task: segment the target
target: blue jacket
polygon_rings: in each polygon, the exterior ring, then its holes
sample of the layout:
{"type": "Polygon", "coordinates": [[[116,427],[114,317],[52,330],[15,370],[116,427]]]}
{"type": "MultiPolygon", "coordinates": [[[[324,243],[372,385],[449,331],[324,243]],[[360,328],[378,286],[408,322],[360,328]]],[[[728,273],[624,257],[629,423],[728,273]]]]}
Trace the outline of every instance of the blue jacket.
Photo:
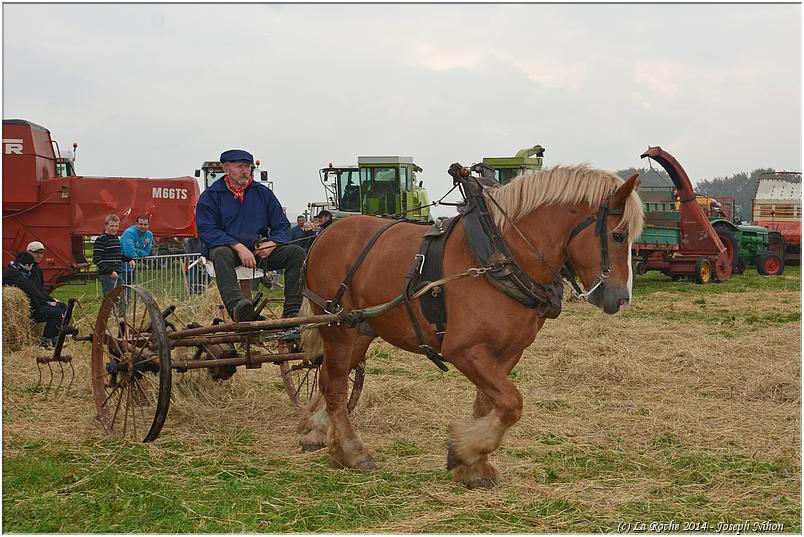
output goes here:
{"type": "MultiPolygon", "coordinates": [[[[120,238],[122,256],[130,259],[149,256],[152,249],[156,243],[153,233],[149,230],[144,233],[139,232],[136,225],[132,225],[124,231],[120,238]]],[[[126,272],[131,271],[128,261],[123,261],[121,265],[121,271],[126,272]]]]}
{"type": "Polygon", "coordinates": [[[289,238],[290,223],[286,217],[279,201],[271,190],[263,185],[253,181],[245,191],[243,203],[235,199],[233,194],[226,186],[224,176],[216,181],[200,195],[196,208],[196,225],[202,244],[202,255],[207,256],[209,249],[218,246],[240,243],[252,250],[261,230],[269,232],[267,238],[279,244],[287,242],[289,238]]]}
{"type": "Polygon", "coordinates": [[[301,226],[296,225],[290,229],[290,240],[296,240],[300,239],[304,237],[305,233],[301,226]]]}

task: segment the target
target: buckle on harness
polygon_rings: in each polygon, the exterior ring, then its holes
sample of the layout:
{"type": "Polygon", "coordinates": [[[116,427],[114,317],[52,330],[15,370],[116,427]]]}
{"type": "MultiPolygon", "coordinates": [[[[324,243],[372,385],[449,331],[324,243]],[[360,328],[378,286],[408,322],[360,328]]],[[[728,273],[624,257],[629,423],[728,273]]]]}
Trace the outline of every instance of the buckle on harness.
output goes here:
{"type": "Polygon", "coordinates": [[[333,304],[333,300],[328,300],[325,307],[323,308],[325,313],[332,314],[338,314],[342,312],[343,311],[343,307],[339,304],[336,305],[336,309],[332,312],[331,309],[333,304]]]}
{"type": "Polygon", "coordinates": [[[418,272],[420,276],[422,273],[425,261],[426,258],[424,254],[418,253],[414,255],[414,259],[419,260],[418,263],[418,272]]]}

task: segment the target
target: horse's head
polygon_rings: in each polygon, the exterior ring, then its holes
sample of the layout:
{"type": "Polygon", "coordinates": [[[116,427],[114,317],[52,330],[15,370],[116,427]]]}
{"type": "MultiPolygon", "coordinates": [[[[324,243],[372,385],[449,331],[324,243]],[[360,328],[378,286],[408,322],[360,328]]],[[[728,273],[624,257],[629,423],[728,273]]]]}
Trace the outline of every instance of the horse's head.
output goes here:
{"type": "Polygon", "coordinates": [[[595,213],[585,218],[573,229],[567,248],[568,262],[587,290],[586,295],[587,300],[610,314],[616,313],[622,308],[630,303],[633,280],[631,261],[631,244],[641,227],[641,205],[636,194],[632,195],[639,181],[636,173],[616,189],[607,200],[603,201],[595,213]],[[635,207],[639,208],[640,219],[633,218],[635,207]]]}

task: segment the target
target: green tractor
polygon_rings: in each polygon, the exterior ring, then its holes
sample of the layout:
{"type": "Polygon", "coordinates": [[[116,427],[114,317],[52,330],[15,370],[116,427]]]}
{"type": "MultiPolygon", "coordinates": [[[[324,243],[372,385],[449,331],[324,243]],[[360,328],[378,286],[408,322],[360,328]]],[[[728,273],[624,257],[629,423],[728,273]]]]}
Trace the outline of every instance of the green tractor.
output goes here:
{"type": "Polygon", "coordinates": [[[483,163],[495,170],[495,177],[503,186],[519,175],[531,174],[542,170],[543,157],[545,150],[544,146],[538,145],[532,146],[534,147],[519,150],[514,157],[488,157],[483,159],[483,163]]]}
{"type": "Polygon", "coordinates": [[[738,274],[743,273],[748,265],[755,265],[759,273],[763,275],[781,275],[784,270],[784,259],[770,247],[773,237],[765,226],[759,226],[738,224],[736,208],[733,196],[706,196],[697,194],[696,201],[708,218],[728,252],[728,256],[731,260],[732,272],[738,274]]]}
{"type": "Polygon", "coordinates": [[[308,202],[308,210],[313,218],[320,210],[327,209],[332,213],[334,219],[356,214],[375,215],[396,215],[414,220],[431,221],[428,195],[421,181],[417,181],[416,173],[423,171],[410,157],[396,156],[358,156],[358,166],[334,166],[330,163],[327,168],[322,168],[319,172],[321,182],[325,189],[327,202],[308,202]]]}

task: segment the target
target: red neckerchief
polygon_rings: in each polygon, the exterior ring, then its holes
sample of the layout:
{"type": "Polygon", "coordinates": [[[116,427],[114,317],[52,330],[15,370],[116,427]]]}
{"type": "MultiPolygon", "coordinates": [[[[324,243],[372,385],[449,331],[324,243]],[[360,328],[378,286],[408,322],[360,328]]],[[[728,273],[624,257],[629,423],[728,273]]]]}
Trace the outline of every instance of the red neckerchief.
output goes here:
{"type": "Polygon", "coordinates": [[[232,183],[227,175],[225,178],[225,183],[227,187],[233,194],[235,199],[240,201],[242,203],[244,200],[244,192],[251,184],[254,179],[250,178],[247,184],[243,187],[238,189],[232,183]]]}

